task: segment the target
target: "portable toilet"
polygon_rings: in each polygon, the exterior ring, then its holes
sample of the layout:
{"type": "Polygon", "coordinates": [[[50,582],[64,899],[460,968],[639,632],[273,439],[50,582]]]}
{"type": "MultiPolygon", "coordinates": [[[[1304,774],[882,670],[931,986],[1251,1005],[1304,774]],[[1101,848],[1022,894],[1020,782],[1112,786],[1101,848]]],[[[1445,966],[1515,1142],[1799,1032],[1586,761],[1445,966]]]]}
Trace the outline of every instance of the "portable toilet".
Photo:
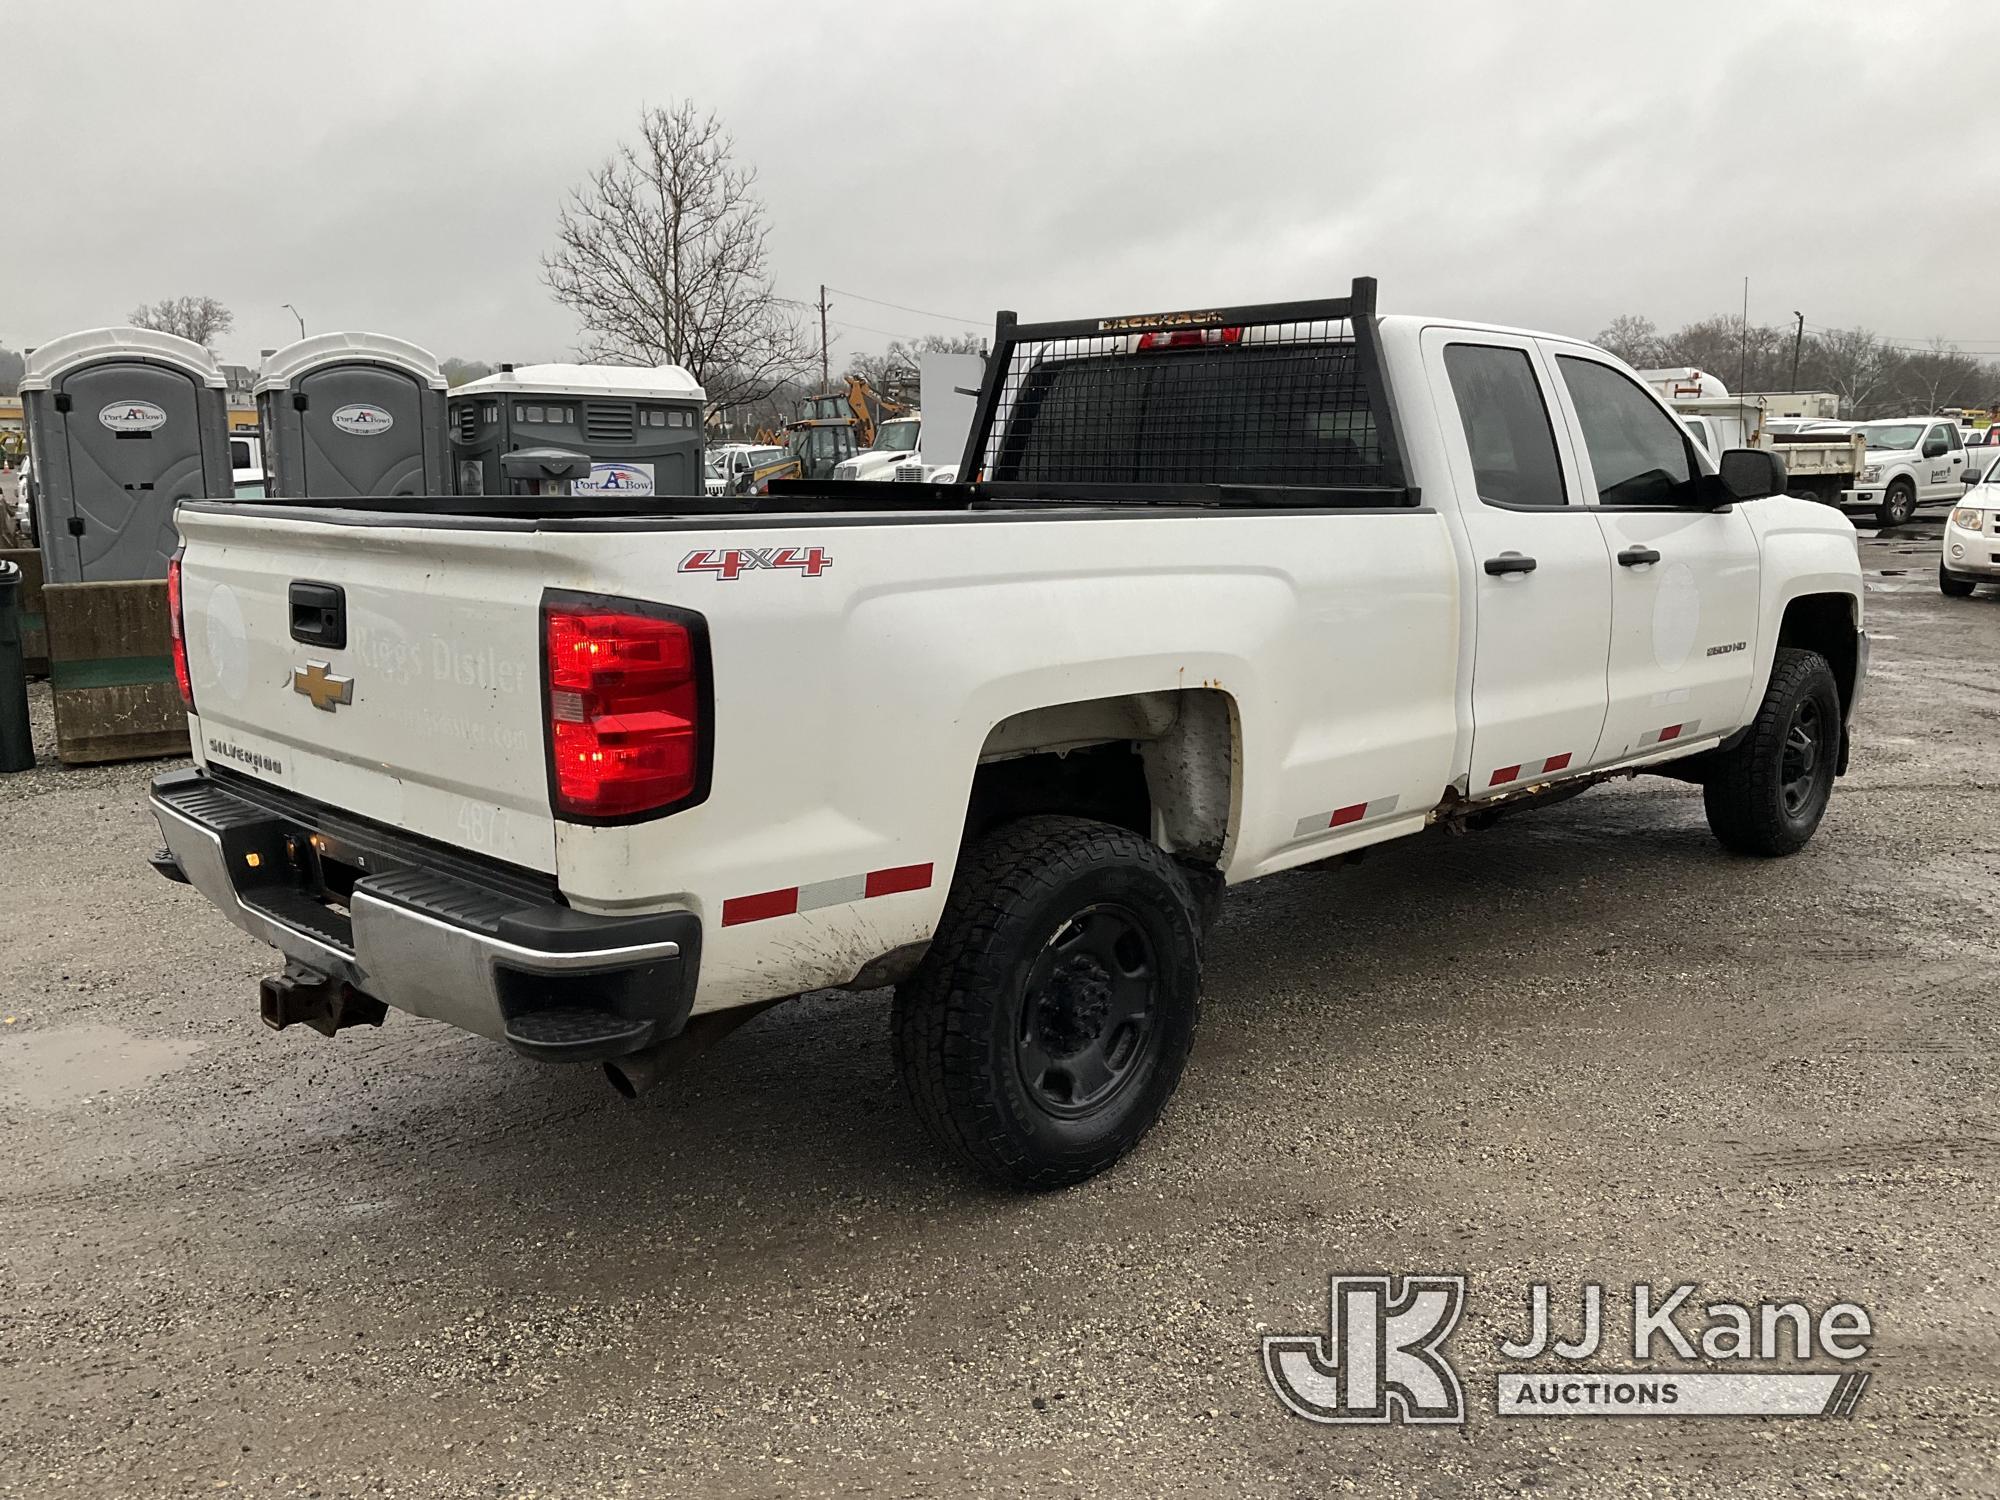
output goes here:
{"type": "Polygon", "coordinates": [[[315,335],[276,351],[265,360],[255,385],[269,495],[293,497],[414,496],[449,494],[449,458],[444,430],[446,381],[434,356],[413,343],[379,334],[359,332],[315,335]]]}
{"type": "Polygon", "coordinates": [[[560,448],[588,454],[592,463],[590,478],[573,483],[571,494],[631,497],[701,495],[704,391],[688,371],[676,366],[638,367],[578,364],[544,364],[516,367],[503,365],[496,374],[457,387],[449,393],[449,425],[458,495],[508,494],[510,485],[500,466],[501,455],[519,448],[560,448]]]}
{"type": "Polygon", "coordinates": [[[211,354],[199,344],[163,332],[126,327],[78,331],[43,344],[27,357],[21,385],[37,491],[36,527],[44,557],[45,581],[52,584],[164,578],[177,541],[172,512],[181,498],[232,497],[225,375],[211,354]]]}

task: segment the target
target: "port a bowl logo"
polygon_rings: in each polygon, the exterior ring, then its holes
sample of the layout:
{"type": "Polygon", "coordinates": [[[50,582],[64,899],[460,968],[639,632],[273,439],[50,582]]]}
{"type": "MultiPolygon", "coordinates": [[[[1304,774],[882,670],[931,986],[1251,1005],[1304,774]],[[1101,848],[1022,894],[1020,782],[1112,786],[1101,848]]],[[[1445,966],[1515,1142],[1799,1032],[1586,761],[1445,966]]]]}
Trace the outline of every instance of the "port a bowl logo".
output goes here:
{"type": "Polygon", "coordinates": [[[164,426],[167,420],[167,412],[153,403],[137,400],[114,402],[103,407],[98,414],[100,424],[114,433],[137,433],[154,431],[164,426]]]}
{"type": "Polygon", "coordinates": [[[331,416],[332,425],[343,433],[359,436],[374,436],[387,432],[394,424],[393,415],[386,410],[370,403],[352,403],[336,409],[331,416]]]}
{"type": "Polygon", "coordinates": [[[588,479],[572,482],[572,494],[602,494],[641,497],[654,495],[654,468],[650,463],[594,462],[588,479]]]}

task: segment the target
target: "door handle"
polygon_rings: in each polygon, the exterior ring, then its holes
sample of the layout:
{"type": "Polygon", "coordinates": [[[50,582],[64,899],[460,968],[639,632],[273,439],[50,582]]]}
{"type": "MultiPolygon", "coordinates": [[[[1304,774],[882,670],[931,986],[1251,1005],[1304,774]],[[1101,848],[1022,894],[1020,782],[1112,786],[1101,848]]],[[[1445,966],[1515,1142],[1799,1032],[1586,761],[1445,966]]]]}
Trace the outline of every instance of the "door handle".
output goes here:
{"type": "Polygon", "coordinates": [[[1486,559],[1483,564],[1485,572],[1490,575],[1524,574],[1534,571],[1538,565],[1536,559],[1516,552],[1506,552],[1497,557],[1486,559]]]}
{"type": "Polygon", "coordinates": [[[1618,564],[1625,567],[1635,567],[1660,562],[1661,555],[1657,550],[1640,547],[1630,547],[1621,551],[1617,557],[1618,564]]]}

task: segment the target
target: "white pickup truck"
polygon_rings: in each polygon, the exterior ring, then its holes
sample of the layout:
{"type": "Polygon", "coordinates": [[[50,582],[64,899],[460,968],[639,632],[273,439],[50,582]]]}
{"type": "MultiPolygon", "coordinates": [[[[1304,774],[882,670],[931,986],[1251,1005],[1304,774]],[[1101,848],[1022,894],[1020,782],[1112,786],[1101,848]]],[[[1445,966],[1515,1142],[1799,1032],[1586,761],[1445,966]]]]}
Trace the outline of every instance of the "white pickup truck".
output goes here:
{"type": "Polygon", "coordinates": [[[1957,422],[1941,416],[1869,421],[1854,426],[1852,431],[1866,441],[1865,458],[1853,488],[1842,493],[1842,503],[1873,506],[1883,526],[1907,524],[1920,504],[1955,504],[1962,494],[1968,455],[1957,422]]]}
{"type": "Polygon", "coordinates": [[[1854,530],[1827,507],[1785,497],[1783,465],[1760,451],[1701,454],[1669,410],[1614,357],[1571,339],[1444,319],[1375,316],[1372,280],[1345,299],[1033,325],[1002,314],[959,485],[780,483],[767,498],[675,501],[671,513],[625,513],[613,499],[520,499],[184,505],[170,591],[197,766],[155,782],[162,874],[186,881],[287,961],[263,986],[264,1019],[333,1031],[401,1009],[503,1040],[531,1058],[601,1061],[628,1092],[752,1006],[822,987],[895,985],[893,1051],[915,1109],[943,1145],[994,1181],[1040,1188],[1087,1178],[1135,1144],[1172,1094],[1196,1034],[1205,928],[1225,887],[1434,829],[1462,830],[1643,770],[1698,783],[1722,846],[1746,855],[1788,855],[1813,835],[1840,771],[1867,656],[1854,530]]]}

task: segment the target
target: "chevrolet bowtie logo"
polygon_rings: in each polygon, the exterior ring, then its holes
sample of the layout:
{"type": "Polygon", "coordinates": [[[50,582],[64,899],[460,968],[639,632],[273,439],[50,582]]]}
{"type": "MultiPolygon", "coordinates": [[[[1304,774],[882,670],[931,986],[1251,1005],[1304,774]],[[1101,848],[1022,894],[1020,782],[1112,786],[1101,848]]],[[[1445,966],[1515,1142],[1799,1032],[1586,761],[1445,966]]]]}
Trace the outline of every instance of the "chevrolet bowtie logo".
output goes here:
{"type": "Polygon", "coordinates": [[[331,674],[328,662],[311,661],[295,670],[292,675],[292,684],[294,691],[309,698],[315,708],[332,713],[336,706],[353,702],[353,678],[331,674]]]}

